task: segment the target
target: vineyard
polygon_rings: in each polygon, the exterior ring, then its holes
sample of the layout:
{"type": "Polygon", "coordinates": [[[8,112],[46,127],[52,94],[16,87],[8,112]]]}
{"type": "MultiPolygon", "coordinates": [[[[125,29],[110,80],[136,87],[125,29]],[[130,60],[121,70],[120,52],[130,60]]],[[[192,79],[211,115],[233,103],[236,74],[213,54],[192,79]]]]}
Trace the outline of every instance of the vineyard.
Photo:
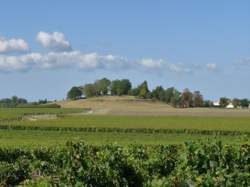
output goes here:
{"type": "Polygon", "coordinates": [[[224,145],[220,142],[211,143],[193,142],[186,143],[185,145],[161,145],[147,146],[138,144],[130,145],[125,147],[113,144],[109,144],[101,146],[88,145],[83,142],[69,142],[63,147],[24,149],[0,148],[0,182],[1,186],[11,186],[21,184],[27,186],[128,186],[227,186],[249,186],[250,182],[250,147],[249,142],[238,146],[224,145]]]}
{"type": "Polygon", "coordinates": [[[86,115],[83,109],[26,108],[22,109],[0,109],[0,186],[87,186],[91,187],[100,186],[144,186],[148,187],[183,186],[250,186],[250,134],[249,117],[196,117],[188,116],[184,117],[176,116],[123,116],[101,115],[86,115]],[[45,117],[34,120],[30,120],[32,116],[41,116],[45,117]],[[56,116],[52,119],[45,119],[50,115],[56,116]]]}

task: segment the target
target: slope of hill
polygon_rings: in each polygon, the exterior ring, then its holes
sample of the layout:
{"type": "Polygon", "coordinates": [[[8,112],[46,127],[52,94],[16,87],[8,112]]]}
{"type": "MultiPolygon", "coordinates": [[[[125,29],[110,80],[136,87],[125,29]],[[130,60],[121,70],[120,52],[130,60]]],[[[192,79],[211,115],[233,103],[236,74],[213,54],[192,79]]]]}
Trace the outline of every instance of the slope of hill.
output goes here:
{"type": "Polygon", "coordinates": [[[132,96],[101,96],[103,97],[98,97],[87,99],[76,100],[72,101],[69,100],[57,102],[62,108],[82,108],[89,109],[89,114],[101,114],[124,115],[154,115],[158,116],[158,115],[181,116],[246,116],[250,117],[250,110],[246,109],[247,110],[239,109],[229,109],[207,108],[182,108],[184,109],[175,108],[162,102],[149,100],[138,99],[132,96]]]}

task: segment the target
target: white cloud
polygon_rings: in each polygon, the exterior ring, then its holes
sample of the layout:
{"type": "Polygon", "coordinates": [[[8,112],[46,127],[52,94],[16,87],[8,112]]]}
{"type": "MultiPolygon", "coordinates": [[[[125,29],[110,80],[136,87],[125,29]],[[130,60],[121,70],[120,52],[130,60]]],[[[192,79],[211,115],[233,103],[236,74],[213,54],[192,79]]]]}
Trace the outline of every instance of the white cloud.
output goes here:
{"type": "Polygon", "coordinates": [[[217,64],[213,63],[208,63],[207,65],[206,63],[206,68],[211,71],[213,71],[217,69],[217,64]]]}
{"type": "Polygon", "coordinates": [[[180,73],[190,73],[191,71],[191,69],[187,67],[183,64],[179,63],[174,64],[162,59],[156,59],[146,58],[148,59],[143,59],[138,61],[138,63],[140,66],[149,70],[167,71],[171,72],[180,73]]]}
{"type": "Polygon", "coordinates": [[[5,52],[20,51],[25,51],[29,50],[29,46],[28,45],[23,39],[17,38],[13,38],[8,40],[2,37],[0,37],[0,51],[1,53],[5,52]]]}
{"type": "Polygon", "coordinates": [[[53,49],[62,51],[65,50],[69,50],[71,49],[71,45],[70,45],[69,41],[67,41],[64,34],[59,32],[48,33],[46,32],[40,31],[37,35],[37,41],[45,48],[53,49]]]}
{"type": "Polygon", "coordinates": [[[151,68],[155,69],[156,68],[160,68],[162,67],[164,63],[163,60],[159,59],[161,60],[156,60],[149,58],[147,59],[143,59],[138,62],[139,64],[146,68],[151,68]]]}
{"type": "Polygon", "coordinates": [[[45,54],[35,53],[25,54],[27,55],[14,56],[0,55],[0,71],[7,72],[22,71],[26,71],[32,69],[50,69],[69,68],[67,69],[73,68],[86,70],[105,69],[113,69],[120,68],[126,64],[124,58],[118,56],[108,55],[100,55],[96,53],[91,53],[85,54],[79,51],[71,51],[67,52],[50,52],[45,54]]]}

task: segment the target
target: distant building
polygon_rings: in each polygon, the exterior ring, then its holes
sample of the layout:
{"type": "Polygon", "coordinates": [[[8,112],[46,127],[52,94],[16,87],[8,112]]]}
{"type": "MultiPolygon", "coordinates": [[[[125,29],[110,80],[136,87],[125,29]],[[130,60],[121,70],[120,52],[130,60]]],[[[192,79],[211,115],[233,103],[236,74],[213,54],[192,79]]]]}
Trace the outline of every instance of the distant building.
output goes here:
{"type": "Polygon", "coordinates": [[[226,107],[227,109],[231,109],[235,108],[233,104],[231,103],[229,103],[226,107]]]}
{"type": "Polygon", "coordinates": [[[213,104],[214,107],[219,107],[220,106],[220,102],[218,101],[214,101],[213,104]]]}

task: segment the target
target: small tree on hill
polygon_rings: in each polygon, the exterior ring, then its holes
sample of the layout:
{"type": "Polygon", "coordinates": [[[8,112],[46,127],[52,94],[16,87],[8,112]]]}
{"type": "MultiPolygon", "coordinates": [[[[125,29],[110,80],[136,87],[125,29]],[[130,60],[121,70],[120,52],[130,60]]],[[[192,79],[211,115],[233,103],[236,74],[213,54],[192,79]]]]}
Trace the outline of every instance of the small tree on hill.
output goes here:
{"type": "Polygon", "coordinates": [[[149,91],[147,81],[145,81],[138,87],[139,89],[139,95],[137,95],[141,98],[145,98],[143,99],[147,98],[149,91]]]}
{"type": "Polygon", "coordinates": [[[81,98],[82,94],[82,92],[79,87],[72,87],[69,91],[67,95],[67,98],[70,99],[75,100],[81,98]]]}
{"type": "Polygon", "coordinates": [[[93,84],[87,84],[83,87],[82,91],[84,95],[88,98],[89,97],[93,97],[98,95],[97,89],[95,85],[93,84]]]}
{"type": "Polygon", "coordinates": [[[230,103],[230,99],[226,98],[227,97],[222,97],[221,99],[220,97],[220,102],[219,102],[221,107],[225,107],[224,108],[230,103]]]}
{"type": "Polygon", "coordinates": [[[203,105],[203,97],[200,92],[201,91],[195,91],[193,94],[193,103],[194,107],[202,107],[203,105]]]}
{"type": "Polygon", "coordinates": [[[189,89],[184,89],[184,90],[181,97],[182,106],[185,107],[189,107],[193,106],[193,96],[192,92],[189,91],[189,89]]]}
{"type": "Polygon", "coordinates": [[[94,85],[96,86],[96,90],[99,96],[100,95],[107,95],[110,88],[111,81],[109,79],[105,78],[99,80],[97,80],[94,85]]]}

